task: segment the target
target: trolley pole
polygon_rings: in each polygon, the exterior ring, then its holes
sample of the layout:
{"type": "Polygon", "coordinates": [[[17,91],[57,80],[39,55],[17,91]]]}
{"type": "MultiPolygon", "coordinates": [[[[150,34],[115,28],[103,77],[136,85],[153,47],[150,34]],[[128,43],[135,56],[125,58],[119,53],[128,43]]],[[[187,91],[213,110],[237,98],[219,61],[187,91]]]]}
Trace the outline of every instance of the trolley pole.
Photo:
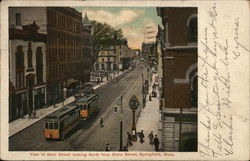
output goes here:
{"type": "Polygon", "coordinates": [[[121,98],[121,109],[120,113],[121,111],[120,116],[121,114],[120,121],[120,151],[124,150],[123,149],[123,110],[122,99],[122,95],[121,98]]]}

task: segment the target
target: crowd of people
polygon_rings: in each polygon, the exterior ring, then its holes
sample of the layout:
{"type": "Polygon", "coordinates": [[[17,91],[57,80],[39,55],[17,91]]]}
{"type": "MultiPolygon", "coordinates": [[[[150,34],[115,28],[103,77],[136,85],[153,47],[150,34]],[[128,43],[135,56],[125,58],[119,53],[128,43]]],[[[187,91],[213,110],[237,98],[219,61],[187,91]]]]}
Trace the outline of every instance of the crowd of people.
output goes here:
{"type": "MultiPolygon", "coordinates": [[[[156,152],[160,151],[159,144],[160,146],[160,142],[156,134],[152,133],[154,132],[152,130],[148,135],[149,143],[152,147],[153,145],[156,152]]],[[[123,147],[122,151],[128,151],[128,147],[132,146],[133,144],[132,142],[136,140],[132,140],[132,134],[128,132],[127,133],[127,142],[126,146],[123,147]]],[[[151,101],[152,97],[157,97],[157,92],[155,91],[158,85],[159,84],[154,83],[152,87],[152,89],[153,89],[151,94],[149,94],[149,101],[151,101]]],[[[136,136],[133,137],[139,137],[139,141],[142,145],[145,141],[144,139],[145,137],[143,129],[139,132],[138,132],[136,136]]],[[[106,144],[105,152],[106,151],[111,151],[109,144],[106,144]]],[[[104,127],[103,118],[101,118],[100,123],[100,127],[104,127]]],[[[114,110],[116,115],[117,110],[116,107],[114,110]]]]}

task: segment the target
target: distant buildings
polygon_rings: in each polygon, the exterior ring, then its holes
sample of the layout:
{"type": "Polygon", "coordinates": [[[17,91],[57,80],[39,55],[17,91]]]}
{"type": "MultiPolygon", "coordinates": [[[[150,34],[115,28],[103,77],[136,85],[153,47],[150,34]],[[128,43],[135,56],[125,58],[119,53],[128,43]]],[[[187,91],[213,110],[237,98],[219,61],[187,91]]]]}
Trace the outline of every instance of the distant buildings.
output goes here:
{"type": "Polygon", "coordinates": [[[158,16],[161,16],[162,20],[162,24],[164,27],[164,38],[162,38],[163,42],[161,47],[162,51],[163,67],[163,89],[164,107],[162,110],[162,147],[164,151],[197,151],[197,89],[198,91],[197,82],[197,58],[198,54],[197,47],[197,8],[157,8],[158,16]]]}
{"type": "Polygon", "coordinates": [[[130,61],[135,55],[135,51],[128,47],[127,42],[118,40],[117,41],[114,45],[110,45],[109,47],[104,47],[96,52],[98,53],[98,57],[94,65],[94,73],[92,73],[92,77],[93,81],[101,81],[105,78],[109,80],[112,79],[115,74],[118,74],[120,70],[125,70],[129,69],[130,65],[130,61]]]}
{"type": "Polygon", "coordinates": [[[9,42],[10,46],[9,52],[10,60],[10,120],[11,121],[23,116],[28,113],[30,114],[37,109],[45,107],[45,105],[50,105],[62,100],[71,95],[86,82],[89,81],[91,66],[90,56],[92,52],[91,31],[91,25],[89,24],[86,15],[83,23],[81,13],[70,7],[11,7],[9,10],[9,25],[10,38],[9,42]]]}

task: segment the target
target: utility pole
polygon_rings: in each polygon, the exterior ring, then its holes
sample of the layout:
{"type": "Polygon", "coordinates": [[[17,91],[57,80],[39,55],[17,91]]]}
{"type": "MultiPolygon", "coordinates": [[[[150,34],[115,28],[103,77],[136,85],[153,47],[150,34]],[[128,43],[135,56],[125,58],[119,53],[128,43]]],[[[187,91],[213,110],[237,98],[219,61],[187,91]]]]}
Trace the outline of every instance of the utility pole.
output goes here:
{"type": "Polygon", "coordinates": [[[122,95],[121,98],[121,104],[120,119],[120,151],[124,150],[123,149],[123,110],[122,99],[122,95]]]}

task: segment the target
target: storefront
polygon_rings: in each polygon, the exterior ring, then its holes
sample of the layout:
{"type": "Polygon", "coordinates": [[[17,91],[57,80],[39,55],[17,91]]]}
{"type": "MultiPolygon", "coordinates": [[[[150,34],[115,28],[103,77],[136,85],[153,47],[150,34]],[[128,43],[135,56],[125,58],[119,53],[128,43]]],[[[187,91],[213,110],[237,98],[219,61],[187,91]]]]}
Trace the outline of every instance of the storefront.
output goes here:
{"type": "Polygon", "coordinates": [[[62,96],[62,94],[60,89],[60,85],[59,83],[56,83],[52,84],[48,84],[47,87],[47,91],[46,89],[47,93],[47,101],[48,105],[51,105],[56,103],[59,102],[62,96]]]}
{"type": "Polygon", "coordinates": [[[172,109],[163,109],[162,116],[163,119],[162,124],[162,147],[163,151],[178,151],[193,152],[197,151],[197,120],[197,108],[195,108],[183,109],[182,114],[180,114],[180,109],[176,109],[170,108],[172,109]],[[180,116],[181,118],[181,122],[180,121],[180,116]]]}
{"type": "Polygon", "coordinates": [[[46,91],[45,87],[41,87],[41,88],[34,89],[34,101],[35,99],[34,104],[34,108],[36,109],[40,109],[44,107],[45,103],[45,89],[46,91]]]}
{"type": "Polygon", "coordinates": [[[27,95],[28,97],[28,93],[26,90],[21,92],[16,92],[15,96],[14,97],[14,101],[12,102],[16,102],[13,105],[13,120],[17,119],[26,115],[27,113],[28,115],[28,102],[27,95]]]}

